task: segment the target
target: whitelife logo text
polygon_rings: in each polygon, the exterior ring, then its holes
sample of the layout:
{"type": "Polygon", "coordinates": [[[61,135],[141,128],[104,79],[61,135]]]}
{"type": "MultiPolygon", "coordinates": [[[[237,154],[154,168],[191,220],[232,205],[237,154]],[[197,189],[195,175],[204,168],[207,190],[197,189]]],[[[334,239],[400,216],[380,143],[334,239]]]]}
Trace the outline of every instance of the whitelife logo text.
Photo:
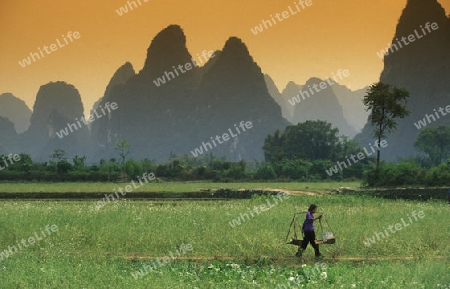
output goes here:
{"type": "Polygon", "coordinates": [[[364,146],[364,153],[360,152],[355,155],[351,154],[350,157],[346,156],[346,160],[340,162],[338,161],[336,166],[332,167],[329,168],[329,170],[325,170],[327,174],[331,177],[333,174],[337,174],[338,173],[345,168],[365,159],[365,158],[370,156],[378,150],[382,150],[380,149],[388,146],[388,144],[386,140],[382,140],[379,145],[378,140],[377,140],[373,146],[369,142],[369,146],[372,152],[371,154],[364,146]],[[375,145],[376,149],[374,147],[375,145]]]}
{"type": "Polygon", "coordinates": [[[134,1],[127,1],[127,4],[115,10],[119,16],[121,16],[139,7],[142,6],[142,1],[143,2],[146,3],[150,1],[148,0],[141,0],[138,0],[134,1]],[[138,5],[139,3],[139,6],[138,5]]]}
{"type": "Polygon", "coordinates": [[[274,18],[273,14],[269,16],[271,20],[267,20],[263,19],[259,25],[254,27],[250,29],[253,34],[256,35],[263,32],[265,28],[266,30],[276,24],[302,11],[311,6],[313,5],[312,0],[299,0],[298,3],[294,2],[294,8],[290,6],[286,7],[288,8],[287,10],[282,12],[283,13],[276,13],[274,18]]]}
{"type": "Polygon", "coordinates": [[[377,54],[379,58],[383,59],[383,57],[387,56],[412,43],[413,42],[422,38],[427,35],[433,31],[437,30],[439,28],[438,24],[434,21],[431,25],[429,21],[425,25],[425,29],[421,24],[420,26],[421,32],[424,34],[420,34],[415,28],[414,32],[407,37],[403,36],[400,40],[397,38],[395,39],[395,43],[390,44],[386,49],[382,49],[381,51],[376,53],[377,54]],[[428,31],[428,34],[427,33],[426,31],[428,31]],[[395,47],[395,51],[394,50],[395,47]]]}
{"type": "Polygon", "coordinates": [[[56,44],[51,44],[48,46],[44,45],[42,49],[38,46],[38,52],[29,52],[30,56],[29,56],[21,61],[18,62],[21,67],[24,68],[29,65],[30,65],[38,60],[65,46],[77,39],[81,37],[79,32],[77,31],[74,32],[70,31],[65,35],[62,35],[62,41],[59,41],[61,40],[57,38],[56,40],[56,44]],[[68,40],[69,38],[70,42],[68,40]]]}
{"type": "Polygon", "coordinates": [[[381,242],[381,238],[384,238],[389,237],[389,231],[392,235],[393,234],[411,225],[413,222],[412,218],[416,221],[418,221],[418,216],[421,220],[425,217],[425,213],[422,211],[418,211],[420,212],[413,211],[411,215],[412,219],[407,213],[407,215],[409,222],[409,223],[405,222],[404,218],[401,218],[401,223],[397,223],[394,225],[390,225],[386,228],[383,228],[384,232],[375,232],[373,236],[368,238],[367,239],[367,240],[363,242],[366,247],[370,247],[371,245],[376,244],[377,240],[381,242]]]}
{"type": "MultiPolygon", "coordinates": [[[[178,65],[177,67],[173,66],[173,72],[171,71],[165,71],[163,75],[155,80],[153,81],[156,86],[159,87],[167,82],[168,82],[177,77],[182,73],[183,74],[189,71],[195,67],[199,67],[199,66],[196,61],[192,58],[191,57],[191,62],[186,63],[183,65],[178,65]]],[[[201,57],[197,53],[197,57],[201,65],[205,62],[214,57],[215,55],[214,51],[209,50],[211,51],[208,52],[204,50],[201,57]]]]}
{"type": "Polygon", "coordinates": [[[58,229],[57,225],[53,224],[54,225],[46,225],[45,230],[41,229],[40,230],[40,234],[36,232],[33,233],[35,234],[26,239],[21,239],[21,242],[17,241],[16,245],[10,246],[8,246],[8,249],[0,252],[0,261],[7,258],[20,251],[30,246],[30,245],[34,245],[37,241],[43,240],[46,237],[58,231],[58,229]],[[14,253],[13,251],[14,248],[14,253]]]}
{"type": "Polygon", "coordinates": [[[235,124],[234,123],[235,128],[235,132],[238,134],[234,134],[232,129],[230,127],[228,130],[229,134],[225,132],[221,135],[223,136],[216,135],[216,138],[210,137],[212,144],[209,142],[202,142],[202,145],[198,148],[196,148],[190,153],[195,157],[199,156],[197,155],[202,155],[203,153],[213,149],[213,144],[215,148],[216,147],[217,147],[216,141],[220,144],[222,144],[227,141],[230,140],[230,135],[233,139],[234,138],[241,134],[241,129],[244,133],[247,130],[251,129],[253,126],[252,122],[248,121],[244,123],[244,121],[240,121],[239,127],[235,124]]]}
{"type": "Polygon", "coordinates": [[[189,252],[193,251],[193,247],[192,244],[181,244],[179,248],[175,251],[175,255],[172,251],[169,251],[169,253],[170,257],[166,255],[160,258],[156,258],[156,259],[143,266],[143,269],[138,270],[140,271],[131,272],[131,274],[135,280],[136,280],[143,277],[149,273],[150,272],[152,272],[157,271],[158,267],[161,267],[167,264],[171,261],[173,261],[182,256],[182,254],[184,255],[188,252],[189,252]]]}
{"type": "Polygon", "coordinates": [[[271,195],[273,202],[274,200],[274,204],[271,203],[269,198],[266,199],[267,206],[263,204],[259,206],[254,206],[253,209],[247,208],[248,209],[248,213],[241,213],[238,217],[238,218],[231,220],[233,221],[228,222],[231,227],[234,228],[241,225],[242,224],[248,220],[255,217],[255,214],[258,215],[269,210],[279,203],[282,203],[284,199],[289,199],[290,195],[283,193],[279,192],[276,196],[271,195]]]}
{"type": "Polygon", "coordinates": [[[447,105],[445,108],[445,113],[443,107],[439,107],[439,110],[433,109],[435,115],[431,114],[425,114],[425,118],[424,116],[423,120],[419,120],[418,122],[414,123],[414,124],[418,130],[427,126],[427,120],[429,125],[430,124],[434,122],[435,122],[440,119],[440,117],[447,116],[445,115],[450,114],[450,105],[447,105]],[[438,111],[441,113],[441,116],[439,114],[438,111]]]}
{"type": "Polygon", "coordinates": [[[86,119],[82,116],[79,121],[77,117],[76,119],[76,123],[69,124],[68,122],[66,129],[62,129],[58,132],[56,132],[56,135],[61,139],[65,136],[69,136],[69,129],[71,133],[78,130],[78,129],[82,127],[81,120],[86,126],[88,125],[97,119],[102,118],[100,117],[105,116],[118,108],[118,106],[116,102],[111,102],[113,103],[106,102],[103,108],[101,104],[98,108],[93,111],[93,115],[91,115],[86,119]],[[97,114],[97,109],[101,109],[102,115],[97,114]],[[106,108],[107,112],[105,110],[106,108]]]}
{"type": "Polygon", "coordinates": [[[6,158],[6,160],[4,156],[0,162],[0,171],[5,169],[9,167],[9,166],[14,164],[15,162],[19,162],[21,159],[20,155],[16,154],[9,154],[6,158]]]}
{"type": "Polygon", "coordinates": [[[333,72],[332,75],[332,79],[333,78],[335,82],[334,82],[329,78],[326,79],[326,83],[325,81],[323,81],[319,83],[314,83],[312,86],[310,85],[303,87],[296,96],[288,100],[289,103],[293,106],[300,103],[301,101],[311,97],[312,96],[317,92],[318,93],[324,90],[338,82],[337,80],[337,76],[339,76],[339,80],[341,80],[345,77],[349,77],[351,75],[350,74],[349,70],[345,69],[346,70],[339,69],[336,76],[333,72]]]}
{"type": "Polygon", "coordinates": [[[138,185],[132,180],[130,185],[126,185],[125,188],[121,187],[120,186],[118,190],[114,189],[115,198],[113,194],[108,195],[106,193],[104,198],[96,202],[95,201],[95,206],[96,210],[98,210],[105,206],[107,203],[114,202],[125,196],[126,194],[131,192],[135,189],[142,187],[144,184],[142,180],[144,180],[146,184],[156,179],[156,176],[152,173],[143,173],[142,178],[138,178],[139,185],[138,185]],[[122,194],[121,195],[120,197],[118,193],[122,194]]]}

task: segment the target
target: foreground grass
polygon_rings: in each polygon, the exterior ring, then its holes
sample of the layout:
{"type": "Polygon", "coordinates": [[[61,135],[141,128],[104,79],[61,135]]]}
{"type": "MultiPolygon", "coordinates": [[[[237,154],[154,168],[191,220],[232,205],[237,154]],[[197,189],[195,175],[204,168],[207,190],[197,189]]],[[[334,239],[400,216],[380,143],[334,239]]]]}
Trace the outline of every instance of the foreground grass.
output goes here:
{"type": "MultiPolygon", "coordinates": [[[[306,211],[310,203],[318,204],[319,210],[324,213],[338,240],[335,245],[323,245],[323,249],[328,256],[389,256],[450,255],[448,205],[444,202],[410,202],[401,200],[393,201],[368,197],[344,196],[312,196],[290,197],[274,205],[274,197],[255,197],[250,200],[239,200],[208,202],[183,201],[171,202],[131,201],[124,199],[114,203],[108,203],[98,211],[95,207],[95,201],[0,201],[0,231],[4,232],[0,237],[0,244],[12,244],[48,224],[56,224],[59,230],[53,239],[55,246],[71,252],[130,254],[147,254],[151,256],[159,256],[182,244],[193,244],[195,256],[230,256],[234,257],[259,256],[289,256],[294,252],[295,246],[285,245],[284,241],[294,212],[306,211]],[[365,246],[364,241],[378,232],[383,232],[391,225],[402,222],[402,218],[410,225],[388,236],[382,237],[373,246],[365,246]],[[267,205],[269,201],[273,206],[268,211],[251,214],[250,209],[254,210],[255,206],[267,205]],[[411,223],[407,218],[414,212],[422,211],[425,217],[411,223]],[[242,216],[244,220],[233,228],[229,222],[242,216]]],[[[317,222],[315,227],[320,228],[317,222]]]]}
{"type": "MultiPolygon", "coordinates": [[[[360,187],[360,182],[314,182],[300,183],[296,182],[288,183],[223,183],[201,182],[168,182],[164,183],[148,183],[138,188],[133,190],[133,192],[174,192],[178,193],[185,192],[198,192],[210,189],[213,190],[222,188],[235,189],[256,189],[267,188],[293,190],[327,191],[341,187],[349,187],[356,188],[360,187]]],[[[19,193],[23,192],[28,193],[51,192],[71,192],[110,193],[116,188],[122,187],[123,188],[131,183],[85,183],[87,182],[73,183],[0,183],[0,192],[5,193],[19,193]]]]}
{"type": "MultiPolygon", "coordinates": [[[[394,201],[367,197],[325,196],[291,197],[252,217],[248,209],[274,202],[272,197],[256,197],[250,200],[206,202],[179,202],[121,201],[108,204],[100,210],[94,209],[94,201],[0,201],[0,251],[28,238],[48,224],[59,226],[57,232],[0,262],[1,288],[237,288],[274,288],[279,284],[302,281],[298,277],[300,268],[295,258],[290,259],[297,247],[283,243],[294,212],[305,211],[309,203],[317,203],[332,227],[337,239],[336,245],[321,245],[321,251],[327,257],[327,278],[321,278],[319,274],[307,283],[310,287],[321,285],[325,288],[350,288],[353,283],[358,288],[439,288],[436,284],[450,284],[448,273],[450,253],[448,238],[450,234],[449,207],[445,202],[422,202],[394,201]],[[143,268],[149,261],[149,257],[163,257],[179,248],[181,244],[191,244],[194,250],[183,255],[188,258],[231,258],[236,265],[206,261],[192,262],[176,260],[136,280],[131,274],[143,268]],[[424,217],[369,246],[364,245],[364,240],[412,215],[413,211],[423,211],[424,217]],[[333,255],[338,258],[346,256],[373,257],[414,256],[415,261],[367,261],[363,264],[343,261],[331,263],[333,255]],[[229,222],[246,213],[250,215],[242,224],[233,228],[229,222]],[[132,261],[138,257],[148,257],[147,260],[132,261]],[[273,264],[271,259],[286,258],[273,264]]],[[[306,257],[312,257],[313,253],[310,246],[305,253],[306,257]]]]}
{"type": "Polygon", "coordinates": [[[170,263],[137,279],[130,276],[133,271],[140,270],[144,264],[115,258],[78,258],[64,255],[58,258],[50,258],[43,255],[28,258],[28,268],[24,270],[13,270],[18,267],[23,269],[23,264],[12,264],[0,273],[3,288],[165,288],[277,288],[384,288],[388,289],[403,288],[425,289],[436,288],[449,288],[450,282],[448,275],[448,262],[428,260],[422,260],[418,262],[407,261],[381,262],[373,264],[352,264],[347,262],[333,263],[322,262],[306,264],[294,267],[275,266],[270,264],[250,264],[214,261],[203,263],[189,262],[183,261],[170,263]]]}

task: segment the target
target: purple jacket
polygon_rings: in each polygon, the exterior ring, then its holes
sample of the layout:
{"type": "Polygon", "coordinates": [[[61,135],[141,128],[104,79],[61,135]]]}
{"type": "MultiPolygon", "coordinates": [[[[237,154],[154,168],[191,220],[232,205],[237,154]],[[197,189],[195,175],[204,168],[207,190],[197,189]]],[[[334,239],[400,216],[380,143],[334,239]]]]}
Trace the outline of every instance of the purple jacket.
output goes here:
{"type": "Polygon", "coordinates": [[[313,220],[314,217],[312,213],[308,211],[306,214],[306,218],[303,225],[303,229],[306,231],[314,231],[314,227],[313,220]]]}

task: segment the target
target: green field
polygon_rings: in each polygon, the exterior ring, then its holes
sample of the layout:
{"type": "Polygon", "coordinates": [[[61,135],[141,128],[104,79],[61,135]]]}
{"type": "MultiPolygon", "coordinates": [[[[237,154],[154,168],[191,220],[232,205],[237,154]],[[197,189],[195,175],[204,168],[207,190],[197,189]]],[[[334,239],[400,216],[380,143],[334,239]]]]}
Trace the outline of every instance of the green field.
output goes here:
{"type": "MultiPolygon", "coordinates": [[[[0,250],[3,254],[0,263],[1,288],[302,288],[380,288],[450,288],[450,245],[448,237],[450,233],[449,205],[441,201],[420,202],[412,201],[394,201],[360,196],[324,195],[320,196],[293,196],[275,204],[272,197],[255,197],[249,200],[234,200],[209,202],[195,201],[132,201],[125,199],[107,205],[96,211],[93,201],[40,201],[12,200],[0,201],[0,250]],[[321,251],[327,257],[319,263],[315,263],[312,248],[308,248],[302,261],[294,257],[296,246],[285,244],[284,240],[294,213],[306,210],[310,203],[316,203],[324,214],[338,239],[335,245],[321,245],[321,251]],[[4,251],[19,241],[33,236],[46,226],[55,224],[59,230],[6,257],[4,251]],[[364,246],[364,240],[406,219],[414,212],[423,212],[423,218],[413,219],[403,229],[382,238],[370,246],[364,246]],[[256,206],[260,206],[271,202],[274,206],[259,214],[250,215],[239,225],[231,226],[230,222],[256,206]],[[179,249],[182,244],[192,246],[192,250],[186,250],[174,258],[162,259],[179,249]],[[154,266],[141,277],[137,272],[145,267],[154,266]],[[157,264],[156,257],[168,262],[157,264]]],[[[326,184],[302,184],[286,183],[277,185],[286,189],[304,186],[327,190],[326,184]]],[[[194,183],[171,185],[177,189],[186,184],[185,191],[201,187],[194,183]]],[[[238,186],[277,187],[272,184],[229,184],[238,186]]]]}
{"type": "MultiPolygon", "coordinates": [[[[161,183],[147,183],[132,191],[135,192],[199,192],[203,190],[209,189],[213,190],[222,188],[237,189],[252,189],[271,188],[276,189],[299,190],[327,191],[341,187],[351,187],[355,188],[360,187],[360,182],[309,182],[301,183],[295,182],[287,183],[224,183],[202,182],[165,182],[161,183]]],[[[131,183],[87,183],[83,182],[77,183],[22,183],[6,182],[0,184],[0,193],[17,193],[24,192],[28,193],[51,192],[79,192],[102,193],[107,193],[112,192],[115,188],[124,187],[131,183]]]]}

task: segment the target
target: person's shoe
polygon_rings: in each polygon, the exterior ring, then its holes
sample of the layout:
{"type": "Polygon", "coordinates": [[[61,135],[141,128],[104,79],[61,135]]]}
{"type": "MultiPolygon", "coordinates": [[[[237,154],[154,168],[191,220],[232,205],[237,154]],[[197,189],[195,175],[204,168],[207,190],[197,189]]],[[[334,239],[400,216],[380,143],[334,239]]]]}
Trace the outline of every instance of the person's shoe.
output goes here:
{"type": "Polygon", "coordinates": [[[302,257],[303,250],[301,249],[299,249],[295,255],[297,257],[302,257]]]}
{"type": "Polygon", "coordinates": [[[317,260],[323,260],[324,258],[324,256],[323,255],[319,255],[314,258],[317,260]]]}

